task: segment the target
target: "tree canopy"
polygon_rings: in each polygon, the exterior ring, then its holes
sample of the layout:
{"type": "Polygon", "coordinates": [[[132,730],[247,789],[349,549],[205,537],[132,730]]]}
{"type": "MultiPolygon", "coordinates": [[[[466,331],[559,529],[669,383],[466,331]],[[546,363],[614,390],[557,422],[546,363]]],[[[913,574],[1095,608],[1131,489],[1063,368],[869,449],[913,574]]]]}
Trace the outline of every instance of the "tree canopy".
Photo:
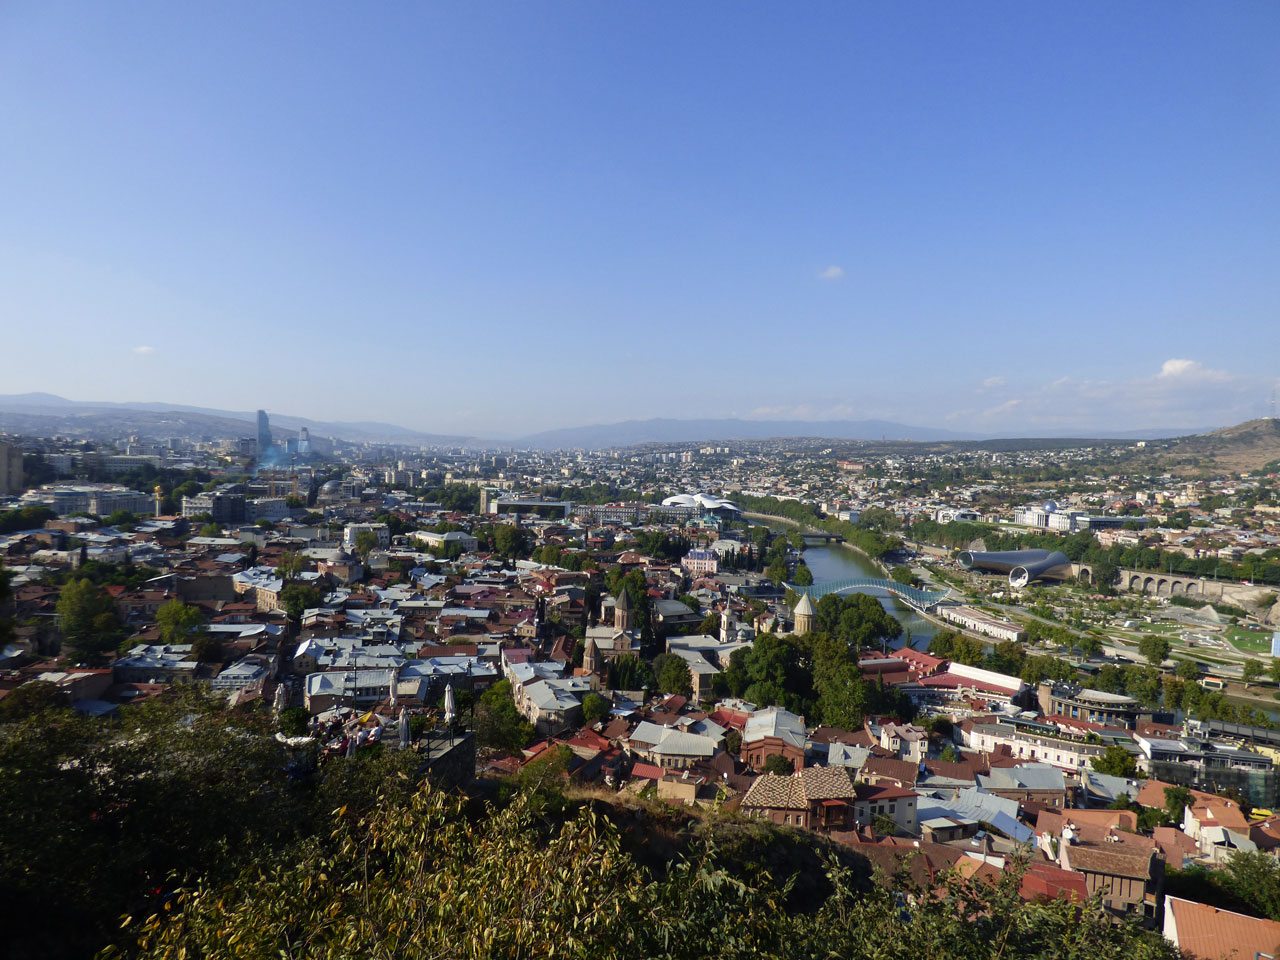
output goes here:
{"type": "Polygon", "coordinates": [[[86,578],[72,580],[63,586],[56,605],[58,624],[63,636],[64,650],[74,661],[96,666],[104,662],[108,654],[118,646],[124,633],[111,598],[103,589],[86,578]]]}
{"type": "Polygon", "coordinates": [[[476,717],[477,739],[479,745],[511,753],[517,753],[532,742],[535,728],[518,712],[513,700],[511,682],[504,679],[495,683],[481,695],[476,717]]]}
{"type": "MultiPolygon", "coordinates": [[[[465,802],[425,786],[406,798],[380,804],[376,816],[337,816],[330,841],[301,846],[287,857],[261,858],[248,865],[233,884],[207,882],[186,886],[172,898],[171,908],[129,925],[144,958],[228,955],[251,957],[305,955],[317,958],[428,956],[471,958],[560,956],[590,960],[603,956],[670,958],[765,958],[874,957],[890,960],[935,956],[966,960],[1025,957],[1175,959],[1178,951],[1155,932],[1112,922],[1102,910],[1062,900],[1023,902],[1016,871],[994,884],[943,876],[933,891],[914,889],[906,878],[873,884],[863,863],[805,838],[788,841],[811,859],[821,882],[795,890],[798,873],[785,878],[741,867],[710,832],[694,837],[676,857],[649,858],[608,808],[587,807],[548,814],[539,792],[525,788],[510,805],[468,817],[465,802]]],[[[758,834],[758,843],[782,843],[780,834],[758,834]]]]}

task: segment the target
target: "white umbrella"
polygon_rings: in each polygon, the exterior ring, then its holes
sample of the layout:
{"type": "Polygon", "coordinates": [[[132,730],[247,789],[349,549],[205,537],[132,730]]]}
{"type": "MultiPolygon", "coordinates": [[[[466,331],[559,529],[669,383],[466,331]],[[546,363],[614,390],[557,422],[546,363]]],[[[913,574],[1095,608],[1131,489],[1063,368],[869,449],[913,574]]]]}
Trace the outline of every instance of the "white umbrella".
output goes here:
{"type": "Polygon", "coordinates": [[[406,708],[402,707],[399,716],[399,738],[402,749],[407,749],[410,744],[410,726],[406,708]]]}
{"type": "Polygon", "coordinates": [[[444,700],[444,720],[446,724],[451,724],[455,718],[456,714],[456,707],[454,693],[451,683],[446,685],[444,700]]]}

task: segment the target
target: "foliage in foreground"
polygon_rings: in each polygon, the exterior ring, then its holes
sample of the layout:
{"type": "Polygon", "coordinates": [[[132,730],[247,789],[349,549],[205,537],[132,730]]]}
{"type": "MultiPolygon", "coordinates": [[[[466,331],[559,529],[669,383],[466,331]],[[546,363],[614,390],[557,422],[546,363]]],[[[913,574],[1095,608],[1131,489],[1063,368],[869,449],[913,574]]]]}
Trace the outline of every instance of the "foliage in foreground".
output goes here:
{"type": "Polygon", "coordinates": [[[782,908],[787,892],[763,872],[747,877],[726,868],[712,841],[704,836],[659,874],[639,864],[625,848],[622,830],[596,806],[551,823],[536,815],[526,795],[479,818],[468,816],[462,802],[425,785],[412,795],[388,797],[373,816],[357,819],[340,810],[331,839],[307,841],[288,859],[264,857],[233,882],[206,883],[177,892],[163,910],[131,926],[143,957],[460,957],[860,957],[911,960],[927,955],[961,958],[1174,958],[1178,953],[1157,935],[1129,926],[1113,926],[1095,909],[1063,903],[1023,904],[1012,876],[995,888],[952,880],[934,896],[900,894],[886,884],[863,890],[848,867],[828,860],[829,896],[808,912],[796,914],[782,908]]]}
{"type": "Polygon", "coordinates": [[[284,771],[293,754],[272,736],[277,726],[264,709],[228,711],[220,698],[205,697],[192,687],[126,709],[118,720],[89,719],[72,712],[50,684],[27,684],[3,701],[25,709],[0,712],[0,928],[5,932],[0,954],[8,957],[83,958],[117,937],[122,912],[149,912],[174,885],[204,879],[229,882],[256,856],[288,856],[302,837],[328,832],[330,811],[343,802],[355,809],[375,802],[390,773],[405,766],[400,754],[371,752],[355,761],[336,762],[306,780],[288,780],[284,771]]]}

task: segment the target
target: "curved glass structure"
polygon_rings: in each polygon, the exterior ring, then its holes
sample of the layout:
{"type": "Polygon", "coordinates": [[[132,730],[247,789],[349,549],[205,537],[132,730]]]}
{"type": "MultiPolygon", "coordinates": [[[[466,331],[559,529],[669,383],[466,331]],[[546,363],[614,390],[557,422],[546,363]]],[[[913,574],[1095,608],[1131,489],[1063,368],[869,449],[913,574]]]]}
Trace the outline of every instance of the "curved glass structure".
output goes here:
{"type": "Polygon", "coordinates": [[[1029,583],[1044,579],[1066,580],[1072,577],[1071,560],[1062,552],[1043,549],[1022,550],[995,552],[983,552],[965,551],[960,554],[958,559],[962,568],[986,572],[1007,574],[1011,587],[1018,588],[1024,587],[1029,583]]]}

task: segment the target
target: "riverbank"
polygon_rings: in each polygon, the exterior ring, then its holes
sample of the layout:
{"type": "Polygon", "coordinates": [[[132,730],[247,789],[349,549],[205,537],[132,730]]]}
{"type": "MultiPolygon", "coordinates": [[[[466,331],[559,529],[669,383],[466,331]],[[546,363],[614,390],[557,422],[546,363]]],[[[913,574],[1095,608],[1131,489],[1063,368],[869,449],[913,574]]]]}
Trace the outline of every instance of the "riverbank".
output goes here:
{"type": "MultiPolygon", "coordinates": [[[[808,532],[816,534],[827,534],[828,532],[815,527],[803,524],[789,518],[775,515],[750,512],[743,512],[744,517],[769,523],[777,523],[798,529],[802,532],[808,532]]],[[[872,557],[863,550],[845,540],[834,541],[835,545],[846,549],[858,555],[884,578],[889,579],[889,571],[880,561],[872,557]]]]}

